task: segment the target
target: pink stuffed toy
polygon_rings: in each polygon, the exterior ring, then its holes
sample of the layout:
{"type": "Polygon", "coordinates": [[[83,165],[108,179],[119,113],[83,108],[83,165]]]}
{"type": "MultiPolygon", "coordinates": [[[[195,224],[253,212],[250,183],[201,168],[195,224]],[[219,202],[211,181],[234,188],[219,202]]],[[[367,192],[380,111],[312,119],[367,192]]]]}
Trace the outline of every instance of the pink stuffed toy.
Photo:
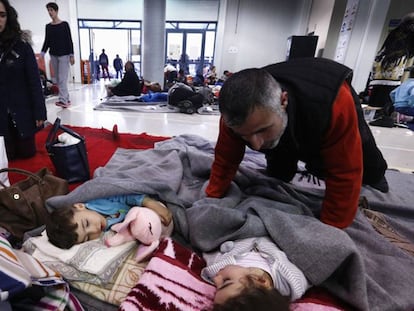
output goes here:
{"type": "Polygon", "coordinates": [[[137,253],[135,259],[138,262],[142,261],[158,247],[163,231],[163,226],[160,217],[153,210],[143,207],[132,207],[128,212],[123,222],[115,224],[110,228],[117,233],[114,236],[110,237],[105,240],[105,244],[108,246],[116,246],[129,241],[137,240],[141,243],[138,247],[137,253]]]}

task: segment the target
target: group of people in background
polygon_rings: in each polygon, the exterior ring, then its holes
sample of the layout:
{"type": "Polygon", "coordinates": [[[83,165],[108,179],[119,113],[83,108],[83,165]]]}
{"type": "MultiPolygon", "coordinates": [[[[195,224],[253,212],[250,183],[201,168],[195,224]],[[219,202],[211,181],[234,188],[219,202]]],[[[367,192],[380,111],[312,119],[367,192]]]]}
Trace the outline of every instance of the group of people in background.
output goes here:
{"type": "MultiPolygon", "coordinates": [[[[109,71],[109,64],[110,64],[108,55],[106,53],[104,48],[101,52],[95,61],[94,59],[93,52],[91,52],[90,61],[91,70],[93,79],[100,80],[100,78],[111,80],[112,75],[109,71]]],[[[115,70],[115,79],[122,79],[123,75],[124,67],[123,61],[117,53],[116,56],[113,60],[113,67],[115,70]]]]}
{"type": "Polygon", "coordinates": [[[216,66],[210,64],[204,65],[200,62],[197,67],[195,76],[192,76],[186,68],[189,66],[181,63],[183,62],[178,62],[178,69],[177,66],[176,61],[168,61],[164,68],[164,90],[168,90],[173,84],[178,82],[197,87],[199,86],[214,85],[222,85],[226,79],[232,75],[232,74],[229,70],[225,70],[219,79],[217,75],[216,66]]]}

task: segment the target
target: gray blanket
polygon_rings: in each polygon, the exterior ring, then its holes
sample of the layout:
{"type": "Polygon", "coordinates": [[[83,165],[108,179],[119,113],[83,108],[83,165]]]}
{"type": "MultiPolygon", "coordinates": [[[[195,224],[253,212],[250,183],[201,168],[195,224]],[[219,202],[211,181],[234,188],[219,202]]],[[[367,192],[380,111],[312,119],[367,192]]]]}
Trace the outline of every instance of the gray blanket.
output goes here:
{"type": "MultiPolygon", "coordinates": [[[[300,268],[312,284],[322,286],[341,299],[362,310],[412,310],[414,306],[414,257],[397,247],[375,231],[362,213],[358,212],[354,223],[345,230],[340,230],[320,222],[314,215],[318,215],[324,190],[301,188],[264,176],[264,159],[261,154],[248,150],[227,196],[223,199],[205,198],[204,191],[213,159],[214,144],[194,135],[184,135],[156,144],[154,149],[141,151],[118,149],[105,167],[98,168],[93,179],[86,182],[67,195],[51,198],[46,202],[49,209],[58,208],[63,205],[111,195],[136,192],[154,195],[166,202],[174,215],[175,229],[199,251],[212,251],[223,241],[253,236],[269,235],[286,253],[290,260],[300,268]]],[[[371,208],[387,214],[387,219],[398,232],[414,243],[414,192],[414,175],[388,171],[387,176],[390,186],[390,194],[383,194],[368,187],[362,190],[362,194],[367,198],[371,208]]]]}
{"type": "Polygon", "coordinates": [[[119,101],[115,102],[108,101],[104,101],[96,105],[93,109],[103,111],[127,111],[134,112],[157,113],[176,113],[180,112],[179,108],[168,105],[167,102],[149,102],[127,101],[123,102],[119,101]]]}

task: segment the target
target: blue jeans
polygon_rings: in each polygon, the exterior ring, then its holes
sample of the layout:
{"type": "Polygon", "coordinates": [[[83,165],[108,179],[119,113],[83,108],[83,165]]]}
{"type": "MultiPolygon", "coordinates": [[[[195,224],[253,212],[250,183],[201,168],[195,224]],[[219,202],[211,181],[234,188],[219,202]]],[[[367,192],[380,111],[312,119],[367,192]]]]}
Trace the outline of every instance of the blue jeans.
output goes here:
{"type": "Polygon", "coordinates": [[[410,116],[414,116],[414,107],[395,107],[395,111],[404,115],[410,116]]]}

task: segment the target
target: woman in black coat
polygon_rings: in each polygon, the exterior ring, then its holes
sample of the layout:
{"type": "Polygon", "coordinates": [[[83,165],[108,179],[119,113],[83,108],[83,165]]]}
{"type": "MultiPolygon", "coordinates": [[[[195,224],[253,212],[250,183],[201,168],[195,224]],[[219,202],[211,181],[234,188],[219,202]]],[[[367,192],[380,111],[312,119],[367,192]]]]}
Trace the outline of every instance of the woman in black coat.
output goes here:
{"type": "Polygon", "coordinates": [[[116,95],[117,96],[140,96],[143,88],[143,83],[135,71],[134,64],[130,61],[125,62],[125,74],[123,78],[119,84],[114,87],[108,87],[108,96],[116,95]]]}
{"type": "Polygon", "coordinates": [[[14,8],[10,6],[8,0],[0,0],[0,107],[0,135],[5,137],[6,148],[8,159],[25,158],[32,157],[36,153],[35,136],[36,131],[42,128],[47,116],[46,108],[36,59],[32,48],[30,44],[30,37],[27,32],[23,32],[20,27],[17,17],[17,13],[14,8]]]}

